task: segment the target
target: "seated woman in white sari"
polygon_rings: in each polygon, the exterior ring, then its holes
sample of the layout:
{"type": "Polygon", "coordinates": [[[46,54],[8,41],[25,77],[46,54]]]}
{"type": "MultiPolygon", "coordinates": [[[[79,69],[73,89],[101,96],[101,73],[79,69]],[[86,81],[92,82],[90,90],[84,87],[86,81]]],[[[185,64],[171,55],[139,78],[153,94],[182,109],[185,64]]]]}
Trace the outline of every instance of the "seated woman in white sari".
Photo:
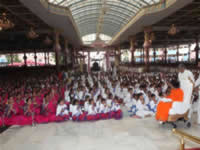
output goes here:
{"type": "Polygon", "coordinates": [[[139,118],[143,118],[148,117],[153,115],[153,111],[152,113],[145,104],[145,101],[142,93],[140,94],[139,95],[139,100],[137,101],[136,108],[136,116],[141,117],[139,118]]]}

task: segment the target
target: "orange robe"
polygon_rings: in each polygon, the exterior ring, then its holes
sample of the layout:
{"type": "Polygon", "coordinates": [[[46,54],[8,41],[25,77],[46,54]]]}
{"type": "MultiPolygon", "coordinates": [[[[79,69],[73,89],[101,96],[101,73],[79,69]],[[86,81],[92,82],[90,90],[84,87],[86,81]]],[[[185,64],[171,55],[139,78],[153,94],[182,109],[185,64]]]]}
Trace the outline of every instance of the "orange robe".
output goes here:
{"type": "Polygon", "coordinates": [[[184,95],[183,91],[179,88],[180,89],[172,89],[169,95],[169,96],[166,97],[172,99],[172,101],[170,102],[164,102],[160,101],[157,107],[156,119],[160,121],[166,122],[168,119],[169,112],[172,107],[173,102],[182,102],[183,100],[183,95],[184,95]]]}

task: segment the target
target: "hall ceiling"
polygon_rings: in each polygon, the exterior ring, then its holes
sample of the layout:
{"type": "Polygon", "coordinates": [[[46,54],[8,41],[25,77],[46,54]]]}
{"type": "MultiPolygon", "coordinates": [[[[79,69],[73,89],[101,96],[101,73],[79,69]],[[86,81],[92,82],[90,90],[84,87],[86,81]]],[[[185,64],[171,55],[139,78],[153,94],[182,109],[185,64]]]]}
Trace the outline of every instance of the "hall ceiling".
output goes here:
{"type": "MultiPolygon", "coordinates": [[[[172,46],[180,44],[185,44],[194,43],[196,42],[196,38],[200,38],[200,1],[198,0],[194,0],[193,2],[177,11],[171,15],[167,17],[152,25],[153,29],[153,31],[155,34],[155,39],[152,44],[152,47],[164,47],[168,45],[172,45],[172,46]],[[175,24],[178,30],[177,34],[173,36],[169,35],[168,32],[172,24],[175,24]]],[[[137,47],[143,48],[144,38],[144,32],[140,32],[136,34],[137,43],[137,47]]],[[[130,47],[128,39],[126,41],[122,43],[126,48],[130,47]]]]}
{"type": "Polygon", "coordinates": [[[47,35],[52,39],[51,32],[53,31],[50,26],[49,26],[45,23],[22,4],[17,0],[1,0],[0,3],[0,15],[2,15],[2,13],[6,13],[7,18],[12,22],[13,22],[15,26],[13,28],[5,30],[0,31],[0,43],[1,41],[0,48],[0,52],[9,51],[20,51],[23,49],[31,50],[32,49],[38,50],[41,49],[47,49],[52,50],[42,42],[44,41],[44,40],[47,35]],[[36,31],[39,36],[37,39],[32,40],[28,39],[27,34],[30,30],[30,28],[32,28],[36,31]]]}
{"type": "Polygon", "coordinates": [[[108,35],[112,37],[118,32],[119,32],[121,28],[129,22],[132,17],[134,17],[141,8],[154,4],[159,2],[159,0],[48,0],[50,4],[51,3],[64,7],[68,7],[71,11],[73,17],[77,25],[81,35],[82,36],[94,33],[100,32],[100,33],[108,35]],[[101,26],[101,30],[99,32],[99,27],[97,26],[101,26]]]}

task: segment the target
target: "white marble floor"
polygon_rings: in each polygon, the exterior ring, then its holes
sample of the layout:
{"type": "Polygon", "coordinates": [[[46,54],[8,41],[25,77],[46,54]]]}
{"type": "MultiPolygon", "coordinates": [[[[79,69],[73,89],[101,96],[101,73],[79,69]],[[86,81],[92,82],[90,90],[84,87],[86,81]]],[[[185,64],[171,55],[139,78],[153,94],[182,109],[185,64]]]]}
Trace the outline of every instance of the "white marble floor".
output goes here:
{"type": "MultiPolygon", "coordinates": [[[[126,117],[121,120],[106,120],[94,122],[88,122],[78,123],[70,121],[62,123],[55,123],[38,125],[35,127],[28,126],[22,127],[14,126],[10,128],[4,132],[0,135],[0,150],[162,150],[178,150],[179,146],[179,141],[177,137],[173,135],[171,131],[171,127],[167,126],[163,127],[159,125],[153,118],[137,119],[126,117]]],[[[197,136],[200,136],[200,126],[194,125],[189,129],[180,129],[197,136]]],[[[190,142],[186,142],[186,147],[197,147],[199,146],[190,142]]]]}

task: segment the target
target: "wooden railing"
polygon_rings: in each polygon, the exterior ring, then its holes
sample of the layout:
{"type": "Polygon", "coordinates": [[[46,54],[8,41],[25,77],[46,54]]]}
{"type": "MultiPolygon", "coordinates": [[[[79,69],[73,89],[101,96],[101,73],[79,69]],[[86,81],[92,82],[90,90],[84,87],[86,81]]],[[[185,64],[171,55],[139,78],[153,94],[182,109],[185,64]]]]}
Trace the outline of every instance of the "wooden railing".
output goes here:
{"type": "Polygon", "coordinates": [[[175,129],[172,130],[172,131],[174,134],[179,136],[180,138],[180,150],[185,150],[185,140],[188,140],[198,144],[200,144],[200,138],[195,136],[193,136],[189,134],[179,130],[175,129]]]}

